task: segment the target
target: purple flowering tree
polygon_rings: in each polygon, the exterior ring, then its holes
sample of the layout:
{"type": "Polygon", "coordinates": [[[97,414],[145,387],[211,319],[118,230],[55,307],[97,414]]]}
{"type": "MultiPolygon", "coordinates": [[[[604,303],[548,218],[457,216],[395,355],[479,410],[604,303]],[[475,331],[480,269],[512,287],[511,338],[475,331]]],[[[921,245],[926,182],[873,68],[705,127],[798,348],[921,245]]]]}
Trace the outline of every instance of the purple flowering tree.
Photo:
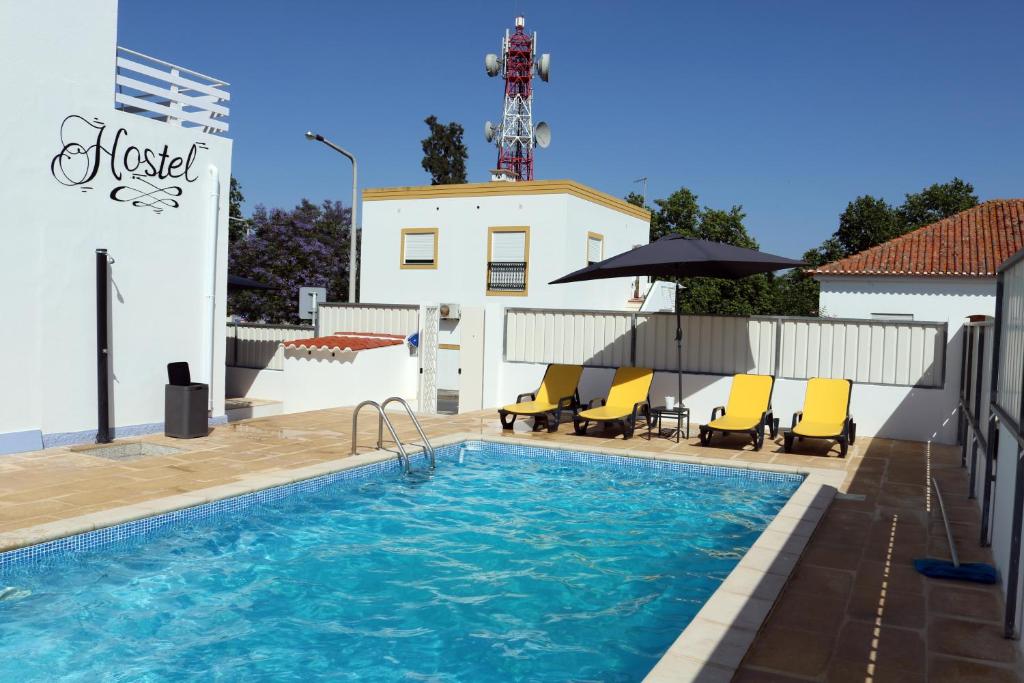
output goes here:
{"type": "Polygon", "coordinates": [[[298,323],[297,306],[299,288],[303,286],[327,287],[329,301],[347,300],[350,209],[343,208],[340,202],[325,201],[319,206],[304,199],[293,210],[267,209],[261,205],[256,206],[249,222],[249,234],[229,244],[229,273],[254,279],[274,288],[269,290],[230,292],[228,304],[228,312],[250,322],[279,323],[298,323]]]}

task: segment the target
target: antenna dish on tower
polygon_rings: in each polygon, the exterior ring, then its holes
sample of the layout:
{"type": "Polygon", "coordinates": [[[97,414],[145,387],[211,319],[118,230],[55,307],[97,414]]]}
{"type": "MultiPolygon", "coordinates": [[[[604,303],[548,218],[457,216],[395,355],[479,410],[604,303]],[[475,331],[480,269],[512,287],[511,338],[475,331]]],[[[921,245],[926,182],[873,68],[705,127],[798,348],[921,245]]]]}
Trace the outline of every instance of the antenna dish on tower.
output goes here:
{"type": "Polygon", "coordinates": [[[549,80],[550,68],[550,53],[543,53],[536,63],[536,69],[539,76],[545,83],[549,80]]]}
{"type": "Polygon", "coordinates": [[[488,76],[491,77],[497,76],[500,72],[500,62],[498,56],[492,52],[485,55],[485,69],[488,76]]]}
{"type": "Polygon", "coordinates": [[[484,132],[485,138],[487,142],[492,142],[496,134],[496,126],[489,120],[484,123],[484,132]]]}
{"type": "Polygon", "coordinates": [[[535,128],[534,137],[536,145],[541,148],[546,148],[550,145],[551,139],[551,129],[548,123],[544,122],[539,122],[535,128]]]}

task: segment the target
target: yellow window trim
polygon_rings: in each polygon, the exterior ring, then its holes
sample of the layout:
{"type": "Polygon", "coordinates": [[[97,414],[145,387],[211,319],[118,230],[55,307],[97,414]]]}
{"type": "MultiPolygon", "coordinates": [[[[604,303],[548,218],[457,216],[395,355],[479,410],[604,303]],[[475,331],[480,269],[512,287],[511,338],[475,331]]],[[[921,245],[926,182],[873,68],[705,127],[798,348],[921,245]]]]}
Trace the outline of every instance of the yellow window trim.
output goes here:
{"type": "Polygon", "coordinates": [[[434,227],[426,227],[422,228],[402,228],[400,236],[400,269],[411,269],[416,270],[437,269],[438,265],[438,228],[434,227]],[[406,263],[405,256],[405,252],[406,236],[410,234],[434,234],[434,244],[433,263],[429,264],[412,264],[406,263]]]}
{"type": "Polygon", "coordinates": [[[598,260],[604,260],[604,238],[603,234],[590,231],[588,231],[586,240],[585,241],[585,257],[584,261],[585,265],[589,265],[590,262],[589,257],[589,243],[591,239],[596,239],[600,241],[601,245],[601,258],[598,260]]]}
{"type": "Polygon", "coordinates": [[[492,237],[494,233],[525,232],[524,247],[524,260],[526,264],[524,276],[524,287],[522,291],[517,291],[495,290],[487,289],[485,293],[488,296],[522,297],[528,296],[528,287],[530,271],[529,265],[530,257],[530,226],[492,226],[488,228],[487,251],[487,263],[492,262],[492,237]]]}

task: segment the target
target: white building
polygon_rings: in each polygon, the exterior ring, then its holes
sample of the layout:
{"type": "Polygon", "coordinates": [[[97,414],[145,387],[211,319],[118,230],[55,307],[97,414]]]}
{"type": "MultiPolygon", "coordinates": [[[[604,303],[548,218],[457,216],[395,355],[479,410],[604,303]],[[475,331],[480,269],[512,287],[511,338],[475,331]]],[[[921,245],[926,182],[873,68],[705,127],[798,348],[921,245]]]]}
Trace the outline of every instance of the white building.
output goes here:
{"type": "Polygon", "coordinates": [[[947,322],[947,348],[944,389],[919,389],[915,391],[945,391],[945,403],[951,415],[956,406],[962,354],[963,323],[969,315],[993,316],[995,312],[997,267],[1024,246],[1024,199],[990,200],[934,224],[925,226],[865,251],[823,266],[811,271],[820,284],[819,308],[823,316],[845,318],[947,322]]]}
{"type": "Polygon", "coordinates": [[[932,225],[925,226],[870,249],[811,271],[821,286],[819,305],[823,315],[832,317],[942,321],[950,323],[950,339],[956,334],[965,317],[978,314],[993,315],[995,302],[995,277],[998,266],[1024,245],[1024,199],[990,200],[932,225]]]}
{"type": "MultiPolygon", "coordinates": [[[[626,278],[549,286],[550,281],[592,263],[649,243],[650,213],[644,209],[569,180],[550,180],[368,189],[363,194],[363,230],[360,277],[360,300],[365,302],[431,305],[444,303],[495,310],[503,306],[613,310],[636,308],[647,284],[626,278]]],[[[460,336],[458,319],[441,321],[438,387],[445,389],[458,389],[460,336]]]]}
{"type": "Polygon", "coordinates": [[[649,242],[649,211],[572,181],[554,180],[368,189],[363,194],[363,238],[361,250],[361,301],[428,304],[443,302],[480,306],[495,302],[526,306],[623,310],[635,293],[631,279],[605,280],[552,286],[546,283],[579,268],[649,242]]]}
{"type": "Polygon", "coordinates": [[[189,361],[194,380],[212,383],[212,418],[223,417],[225,288],[227,245],[227,198],[231,167],[231,141],[225,138],[228,95],[221,81],[117,47],[117,1],[65,2],[6,2],[0,24],[0,84],[8,97],[0,112],[0,195],[3,207],[4,268],[0,268],[0,315],[5,333],[0,339],[4,390],[0,396],[0,453],[93,440],[98,422],[96,249],[108,249],[110,258],[110,420],[117,437],[161,429],[167,362],[189,361]]]}

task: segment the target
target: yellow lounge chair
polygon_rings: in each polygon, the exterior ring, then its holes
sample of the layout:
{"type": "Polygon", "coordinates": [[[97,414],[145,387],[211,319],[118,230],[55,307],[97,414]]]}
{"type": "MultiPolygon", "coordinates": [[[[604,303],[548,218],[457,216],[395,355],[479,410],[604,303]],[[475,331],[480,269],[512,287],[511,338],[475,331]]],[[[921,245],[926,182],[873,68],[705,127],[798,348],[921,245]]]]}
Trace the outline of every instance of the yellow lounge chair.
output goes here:
{"type": "Polygon", "coordinates": [[[848,445],[854,443],[856,434],[856,425],[849,412],[853,380],[843,379],[811,378],[807,384],[803,410],[794,414],[792,429],[784,435],[784,451],[791,452],[794,438],[834,439],[838,441],[842,458],[847,454],[848,445]]]}
{"type": "Polygon", "coordinates": [[[639,413],[643,413],[646,419],[650,421],[649,393],[654,373],[653,369],[627,367],[616,370],[607,399],[594,399],[587,410],[583,410],[573,417],[575,434],[584,435],[590,421],[606,423],[618,423],[622,425],[624,439],[630,438],[633,434],[639,413]],[[594,406],[599,400],[600,406],[594,406]]]}
{"type": "Polygon", "coordinates": [[[549,364],[538,391],[519,394],[516,402],[498,410],[503,429],[512,429],[516,418],[520,416],[532,416],[537,418],[534,425],[535,431],[542,421],[546,422],[549,432],[556,431],[561,421],[563,411],[570,411],[574,416],[579,408],[579,398],[577,388],[583,369],[580,365],[571,365],[549,364]],[[527,396],[530,400],[524,401],[527,396]]]}
{"type": "Polygon", "coordinates": [[[774,377],[770,375],[736,374],[733,378],[727,405],[713,408],[710,423],[700,426],[700,441],[703,446],[709,446],[713,432],[734,433],[747,433],[751,436],[755,450],[759,450],[763,444],[765,426],[769,429],[772,439],[776,436],[778,424],[774,417],[771,405],[774,377]]]}

